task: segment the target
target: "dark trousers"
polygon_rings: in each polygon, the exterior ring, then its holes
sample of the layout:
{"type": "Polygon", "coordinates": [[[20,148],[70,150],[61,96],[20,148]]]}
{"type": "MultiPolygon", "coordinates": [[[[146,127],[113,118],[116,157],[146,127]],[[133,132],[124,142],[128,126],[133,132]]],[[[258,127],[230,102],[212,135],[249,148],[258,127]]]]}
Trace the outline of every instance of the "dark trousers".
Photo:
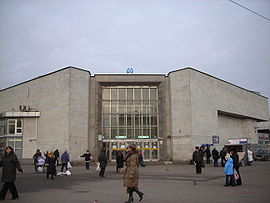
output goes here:
{"type": "Polygon", "coordinates": [[[106,167],[101,167],[101,169],[99,173],[100,178],[101,177],[104,177],[104,175],[106,167]]]}
{"type": "Polygon", "coordinates": [[[201,174],[202,170],[202,163],[200,162],[196,162],[196,172],[197,174],[201,174]]]}
{"type": "Polygon", "coordinates": [[[89,168],[90,162],[85,162],[86,169],[89,170],[89,168]]]}
{"type": "Polygon", "coordinates": [[[66,170],[67,172],[67,163],[62,163],[61,171],[62,173],[65,166],[66,170]]]}
{"type": "Polygon", "coordinates": [[[230,185],[235,186],[236,185],[234,175],[226,175],[226,181],[225,186],[229,186],[230,185]]]}
{"type": "Polygon", "coordinates": [[[19,198],[17,190],[14,182],[5,182],[0,193],[0,200],[4,200],[6,196],[8,190],[10,190],[10,191],[12,195],[12,199],[16,199],[19,198]]]}
{"type": "Polygon", "coordinates": [[[210,164],[210,157],[207,157],[207,164],[210,164]]]}
{"type": "Polygon", "coordinates": [[[218,159],[214,159],[214,167],[218,167],[218,159]]]}

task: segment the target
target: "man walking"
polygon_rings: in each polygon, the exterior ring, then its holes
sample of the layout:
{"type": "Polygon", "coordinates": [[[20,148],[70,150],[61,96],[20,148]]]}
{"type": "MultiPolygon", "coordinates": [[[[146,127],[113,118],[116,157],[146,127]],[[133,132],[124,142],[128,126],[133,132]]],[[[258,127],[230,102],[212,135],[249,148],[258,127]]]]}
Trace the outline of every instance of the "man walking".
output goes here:
{"type": "Polygon", "coordinates": [[[105,150],[102,150],[98,158],[99,164],[100,162],[100,167],[101,169],[99,175],[100,177],[104,177],[105,170],[107,166],[107,162],[108,160],[106,155],[104,151],[105,150]]]}
{"type": "Polygon", "coordinates": [[[196,168],[196,174],[201,174],[202,170],[203,159],[203,155],[201,151],[200,151],[198,146],[196,146],[195,149],[196,149],[193,153],[193,160],[195,164],[196,168]]]}

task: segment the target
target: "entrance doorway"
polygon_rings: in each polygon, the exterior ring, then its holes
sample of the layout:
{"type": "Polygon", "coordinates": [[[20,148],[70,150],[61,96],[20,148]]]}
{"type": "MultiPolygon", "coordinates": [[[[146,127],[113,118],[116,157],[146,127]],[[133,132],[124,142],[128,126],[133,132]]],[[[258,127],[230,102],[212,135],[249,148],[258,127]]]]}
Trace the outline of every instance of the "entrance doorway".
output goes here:
{"type": "Polygon", "coordinates": [[[142,154],[145,162],[146,161],[158,161],[159,159],[159,145],[158,140],[134,140],[130,141],[126,140],[112,140],[108,141],[104,141],[106,148],[106,153],[110,161],[115,161],[116,159],[116,153],[119,149],[120,150],[124,151],[129,145],[133,143],[137,145],[137,150],[142,152],[142,154]]]}

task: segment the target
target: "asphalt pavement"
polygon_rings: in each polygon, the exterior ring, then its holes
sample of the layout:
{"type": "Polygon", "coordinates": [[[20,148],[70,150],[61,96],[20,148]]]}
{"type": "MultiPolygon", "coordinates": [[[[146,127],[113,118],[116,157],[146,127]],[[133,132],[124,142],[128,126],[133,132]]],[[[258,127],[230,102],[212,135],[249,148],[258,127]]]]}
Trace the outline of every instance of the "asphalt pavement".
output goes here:
{"type": "MultiPolygon", "coordinates": [[[[145,193],[145,198],[140,202],[145,203],[241,203],[270,203],[270,161],[266,162],[257,161],[251,166],[240,167],[240,173],[242,177],[243,185],[234,187],[224,187],[225,176],[223,174],[223,168],[210,165],[206,165],[201,175],[195,174],[195,167],[192,165],[146,165],[146,167],[140,168],[140,190],[145,193]]],[[[34,174],[34,168],[31,164],[22,165],[24,171],[23,175],[18,173],[16,184],[20,198],[17,200],[11,200],[10,191],[3,202],[30,203],[92,203],[96,200],[100,203],[124,203],[128,197],[126,190],[122,185],[122,174],[115,174],[115,166],[108,166],[104,178],[100,178],[95,170],[94,164],[90,165],[90,170],[86,170],[83,165],[74,166],[71,170],[72,176],[58,176],[53,180],[46,180],[46,174],[34,174]]],[[[139,202],[139,197],[135,195],[134,203],[139,202]]]]}

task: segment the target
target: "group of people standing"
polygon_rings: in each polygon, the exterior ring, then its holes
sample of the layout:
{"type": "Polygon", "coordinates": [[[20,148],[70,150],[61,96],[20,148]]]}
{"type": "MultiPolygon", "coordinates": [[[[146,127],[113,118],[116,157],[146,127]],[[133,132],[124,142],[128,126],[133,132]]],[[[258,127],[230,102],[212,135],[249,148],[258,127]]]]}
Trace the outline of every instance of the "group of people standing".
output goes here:
{"type": "MultiPolygon", "coordinates": [[[[212,154],[214,161],[214,167],[218,167],[218,159],[221,158],[221,163],[224,168],[224,172],[226,176],[226,181],[225,186],[233,185],[232,186],[238,185],[242,185],[242,182],[239,170],[240,165],[239,164],[239,158],[238,154],[236,150],[230,150],[228,154],[224,147],[220,152],[220,154],[215,148],[212,150],[212,154]]],[[[210,159],[211,155],[209,147],[208,146],[206,150],[205,151],[203,146],[199,147],[200,146],[196,146],[193,155],[192,159],[196,167],[196,174],[201,174],[202,172],[202,168],[204,168],[204,159],[203,161],[204,153],[206,156],[206,163],[210,163],[210,159]]]]}
{"type": "MultiPolygon", "coordinates": [[[[34,164],[35,168],[35,172],[38,173],[39,171],[39,166],[43,171],[43,167],[47,167],[47,180],[51,174],[51,179],[54,179],[54,176],[56,176],[56,167],[59,163],[59,159],[60,155],[58,150],[57,148],[54,152],[52,151],[44,153],[44,157],[43,157],[41,152],[38,148],[33,156],[34,164]]],[[[64,152],[61,156],[61,162],[62,166],[61,168],[61,172],[63,172],[64,168],[65,168],[67,172],[68,168],[67,166],[69,161],[69,154],[65,150],[64,152]]]]}

